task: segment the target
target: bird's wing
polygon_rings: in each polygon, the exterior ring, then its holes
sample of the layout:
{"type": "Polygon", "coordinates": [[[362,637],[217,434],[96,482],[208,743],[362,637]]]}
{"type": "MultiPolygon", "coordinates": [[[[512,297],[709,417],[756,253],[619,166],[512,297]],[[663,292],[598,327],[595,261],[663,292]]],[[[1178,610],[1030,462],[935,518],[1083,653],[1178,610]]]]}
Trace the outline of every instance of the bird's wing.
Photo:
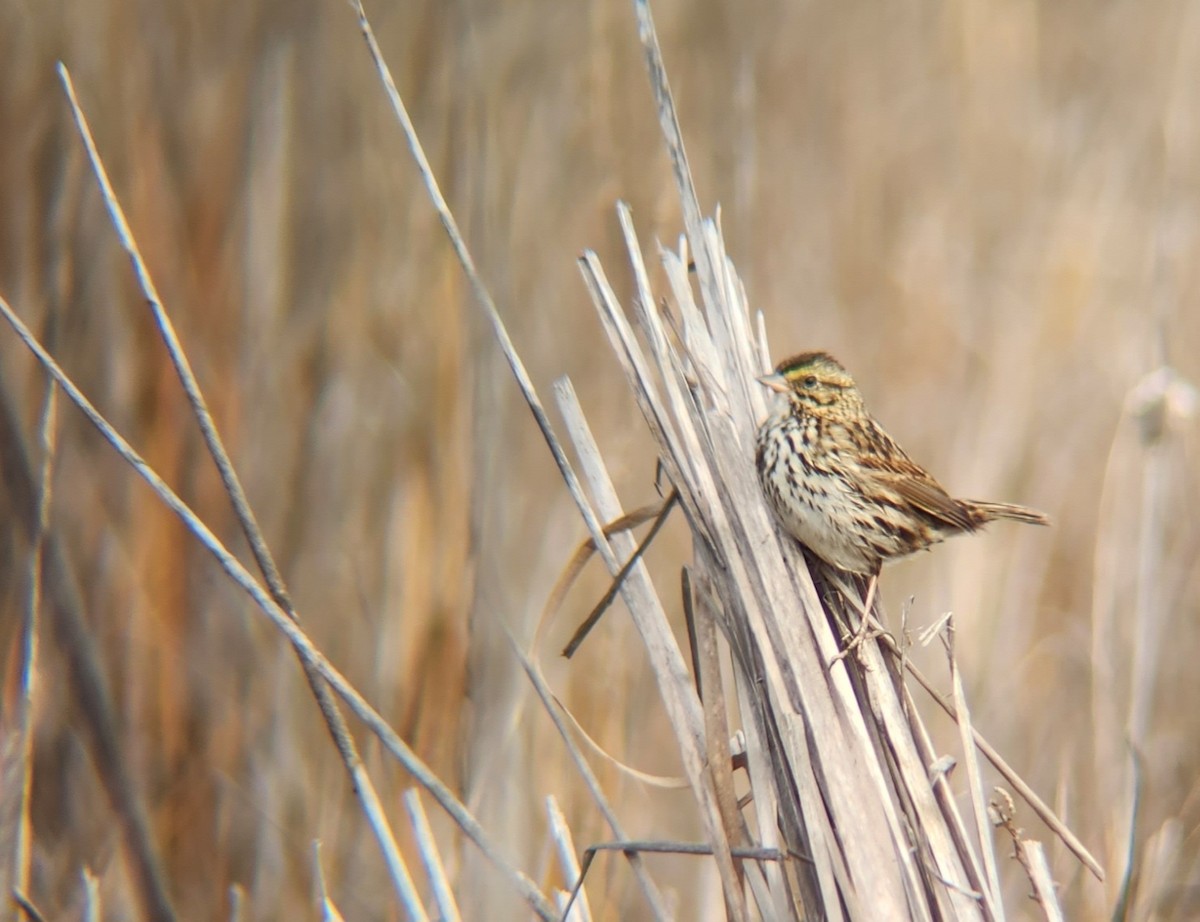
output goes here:
{"type": "Polygon", "coordinates": [[[977,527],[962,504],[949,495],[926,471],[910,459],[886,433],[877,428],[874,438],[876,450],[863,453],[859,459],[860,469],[869,489],[873,487],[893,494],[916,511],[945,526],[964,531],[971,531],[977,527]]]}

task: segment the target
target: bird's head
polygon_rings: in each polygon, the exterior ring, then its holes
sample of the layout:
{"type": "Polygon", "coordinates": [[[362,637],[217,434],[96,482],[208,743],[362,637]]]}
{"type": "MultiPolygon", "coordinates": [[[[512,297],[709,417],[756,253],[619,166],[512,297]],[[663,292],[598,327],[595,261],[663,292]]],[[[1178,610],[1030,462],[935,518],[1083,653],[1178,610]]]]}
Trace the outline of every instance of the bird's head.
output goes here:
{"type": "Polygon", "coordinates": [[[785,396],[794,408],[820,413],[832,410],[858,410],[863,405],[854,381],[842,365],[827,352],[815,351],[798,354],[784,360],[777,365],[773,374],[758,378],[759,382],[771,390],[785,396]]]}

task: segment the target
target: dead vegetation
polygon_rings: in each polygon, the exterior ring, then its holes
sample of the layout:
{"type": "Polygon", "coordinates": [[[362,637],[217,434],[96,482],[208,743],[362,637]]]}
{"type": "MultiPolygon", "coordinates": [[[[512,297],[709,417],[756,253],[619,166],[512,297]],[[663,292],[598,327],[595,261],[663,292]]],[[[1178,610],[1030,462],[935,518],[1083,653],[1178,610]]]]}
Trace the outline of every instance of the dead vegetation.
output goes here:
{"type": "Polygon", "coordinates": [[[1188,918],[1195,913],[1197,793],[1196,638],[1195,416],[1194,195],[1200,124],[1187,92],[1199,75],[1190,7],[950,7],[881,12],[782,7],[744,15],[666,3],[654,7],[703,207],[663,145],[631,10],[532,3],[495,9],[406,4],[375,13],[381,44],[463,237],[455,253],[414,170],[351,13],[335,4],[281,10],[219,3],[147,13],[117,1],[69,8],[1,8],[0,293],[104,416],[175,493],[154,495],[70,405],[51,410],[46,376],[12,335],[1,336],[5,688],[0,759],[0,879],[52,918],[74,910],[152,917],[556,917],[582,861],[591,868],[574,910],[598,918],[881,917],[1069,916],[1188,918]],[[898,641],[832,665],[850,587],[808,570],[764,514],[747,460],[769,330],[773,352],[822,345],[853,359],[873,409],[950,487],[1036,503],[1057,523],[1047,536],[997,530],[884,574],[887,621],[898,641]],[[569,662],[555,656],[651,527],[604,529],[629,509],[654,507],[674,490],[680,507],[626,577],[608,614],[569,662]],[[104,202],[53,69],[68,64],[116,191],[104,202]],[[603,564],[552,590],[574,547],[589,535],[603,564]],[[911,664],[957,713],[956,726],[904,671],[911,664]],[[128,215],[127,257],[107,207],[119,199],[128,215]],[[166,308],[181,348],[153,322],[145,301],[166,308]],[[702,843],[713,855],[662,853],[660,843],[702,843]],[[639,855],[588,849],[636,839],[639,855]]]}

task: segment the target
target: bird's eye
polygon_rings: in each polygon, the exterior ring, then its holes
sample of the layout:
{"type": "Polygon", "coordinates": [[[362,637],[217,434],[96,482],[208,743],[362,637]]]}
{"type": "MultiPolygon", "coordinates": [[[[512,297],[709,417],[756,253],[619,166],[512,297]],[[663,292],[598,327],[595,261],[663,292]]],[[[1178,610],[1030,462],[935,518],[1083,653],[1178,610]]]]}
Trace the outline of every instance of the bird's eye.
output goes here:
{"type": "Polygon", "coordinates": [[[803,383],[806,388],[813,388],[817,386],[818,380],[816,376],[810,375],[805,378],[803,383]]]}

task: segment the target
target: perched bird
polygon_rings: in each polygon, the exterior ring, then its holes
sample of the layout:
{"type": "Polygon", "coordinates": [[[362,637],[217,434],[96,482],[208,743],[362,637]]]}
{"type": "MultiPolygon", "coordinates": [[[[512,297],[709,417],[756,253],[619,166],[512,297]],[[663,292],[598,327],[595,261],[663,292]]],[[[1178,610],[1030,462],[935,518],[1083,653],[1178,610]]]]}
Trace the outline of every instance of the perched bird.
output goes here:
{"type": "MultiPolygon", "coordinates": [[[[806,352],[782,361],[773,374],[757,379],[779,395],[772,411],[757,432],[756,468],[765,496],[786,530],[825,562],[841,570],[877,577],[883,563],[915,553],[954,535],[976,531],[995,518],[1045,525],[1050,522],[1042,512],[1016,505],[953,498],[928,472],[914,462],[870,415],[851,376],[837,360],[825,352],[806,352]]],[[[873,578],[866,603],[867,611],[876,586],[873,578]]]]}

